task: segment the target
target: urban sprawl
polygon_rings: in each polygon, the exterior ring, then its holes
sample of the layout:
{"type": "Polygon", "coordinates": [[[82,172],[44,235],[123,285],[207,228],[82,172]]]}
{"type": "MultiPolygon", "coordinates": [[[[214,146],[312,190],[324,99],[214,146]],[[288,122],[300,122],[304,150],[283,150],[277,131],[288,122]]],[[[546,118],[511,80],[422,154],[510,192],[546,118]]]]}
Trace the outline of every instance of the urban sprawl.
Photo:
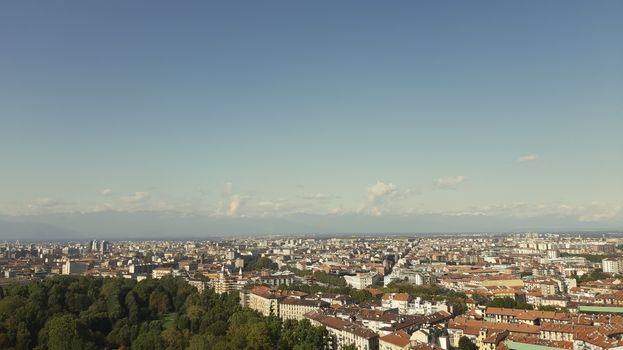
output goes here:
{"type": "Polygon", "coordinates": [[[283,320],[308,320],[312,325],[326,328],[326,349],[401,350],[476,350],[623,350],[623,237],[614,234],[594,235],[521,233],[523,234],[396,238],[237,239],[216,241],[111,241],[27,243],[11,242],[0,244],[1,286],[24,284],[58,275],[86,275],[96,278],[117,277],[140,281],[171,276],[184,280],[200,292],[210,289],[219,294],[228,293],[238,295],[240,306],[283,320]]]}

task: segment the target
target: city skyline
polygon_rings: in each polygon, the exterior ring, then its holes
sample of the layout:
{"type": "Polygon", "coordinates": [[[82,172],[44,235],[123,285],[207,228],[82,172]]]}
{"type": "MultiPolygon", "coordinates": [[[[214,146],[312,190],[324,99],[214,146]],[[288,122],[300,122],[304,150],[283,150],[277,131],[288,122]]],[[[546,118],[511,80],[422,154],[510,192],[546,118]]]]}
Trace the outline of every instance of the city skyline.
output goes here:
{"type": "Polygon", "coordinates": [[[0,159],[0,239],[41,234],[80,237],[128,235],[132,237],[195,236],[206,234],[385,232],[409,233],[544,230],[623,230],[623,87],[621,2],[535,1],[501,4],[490,0],[471,3],[425,2],[382,4],[361,1],[298,3],[272,1],[245,4],[189,2],[179,7],[164,2],[38,3],[24,1],[0,3],[0,159]]]}

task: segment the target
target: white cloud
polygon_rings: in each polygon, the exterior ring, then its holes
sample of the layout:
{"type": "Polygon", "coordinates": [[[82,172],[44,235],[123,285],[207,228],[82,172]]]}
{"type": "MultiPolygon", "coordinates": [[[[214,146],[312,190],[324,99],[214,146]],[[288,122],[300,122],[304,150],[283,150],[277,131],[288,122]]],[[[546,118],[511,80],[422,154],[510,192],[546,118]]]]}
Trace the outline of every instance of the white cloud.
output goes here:
{"type": "Polygon", "coordinates": [[[33,201],[28,204],[28,208],[33,209],[46,208],[50,208],[58,206],[60,202],[54,199],[47,197],[38,197],[40,198],[35,198],[33,201]]]}
{"type": "Polygon", "coordinates": [[[240,208],[242,203],[241,198],[238,194],[235,194],[231,196],[227,211],[227,215],[232,217],[238,215],[240,208]]]}
{"type": "Polygon", "coordinates": [[[385,197],[389,196],[396,193],[397,189],[395,185],[391,183],[387,184],[378,180],[377,183],[367,188],[368,198],[368,202],[375,203],[381,200],[385,197]]]}
{"type": "Polygon", "coordinates": [[[232,182],[227,182],[223,184],[221,198],[222,198],[217,208],[211,211],[211,215],[222,216],[234,217],[238,217],[245,216],[241,213],[241,209],[245,201],[248,197],[234,192],[234,186],[232,182]]]}
{"type": "Polygon", "coordinates": [[[327,200],[335,198],[335,196],[329,194],[321,193],[307,193],[309,194],[305,194],[301,197],[304,199],[313,200],[327,200]]]}
{"type": "Polygon", "coordinates": [[[132,194],[120,197],[120,200],[125,203],[131,204],[135,203],[139,203],[147,201],[150,197],[150,193],[148,192],[134,192],[132,194]]]}
{"type": "Polygon", "coordinates": [[[100,195],[104,196],[108,196],[108,195],[112,194],[112,190],[109,188],[105,188],[100,191],[100,195]]]}
{"type": "Polygon", "coordinates": [[[13,216],[30,215],[38,215],[61,212],[70,212],[72,203],[63,201],[48,197],[37,197],[30,200],[22,201],[15,201],[6,203],[0,203],[0,208],[5,206],[1,204],[9,204],[4,210],[0,210],[0,215],[4,214],[13,216]]]}
{"type": "Polygon", "coordinates": [[[580,222],[605,222],[619,219],[623,219],[623,204],[619,203],[608,203],[594,202],[587,204],[553,203],[546,204],[540,203],[515,202],[511,203],[495,204],[475,207],[454,211],[441,211],[421,212],[418,214],[432,214],[448,216],[475,216],[498,217],[508,217],[526,219],[544,217],[557,217],[580,222]]]}
{"type": "Polygon", "coordinates": [[[585,208],[584,207],[581,213],[577,218],[578,221],[583,222],[597,222],[608,221],[623,217],[623,204],[612,204],[608,205],[603,203],[590,203],[592,204],[585,208]]]}
{"type": "Polygon", "coordinates": [[[440,189],[455,189],[458,185],[462,183],[466,180],[465,176],[460,175],[458,176],[446,176],[436,179],[434,182],[435,187],[439,188],[440,189]]]}
{"type": "Polygon", "coordinates": [[[531,162],[540,159],[540,156],[536,154],[527,154],[529,155],[524,155],[517,158],[516,162],[522,163],[525,162],[531,162]]]}
{"type": "Polygon", "coordinates": [[[379,216],[388,211],[389,199],[398,195],[399,193],[397,186],[392,183],[386,183],[378,180],[375,184],[367,188],[367,200],[357,212],[366,212],[375,216],[379,216]]]}
{"type": "Polygon", "coordinates": [[[344,215],[349,213],[350,212],[346,210],[340,205],[339,207],[335,207],[330,209],[328,213],[328,214],[333,215],[344,215]]]}
{"type": "MultiPolygon", "coordinates": [[[[174,198],[139,191],[122,195],[111,196],[111,192],[102,190],[101,194],[108,193],[106,199],[95,199],[91,202],[69,202],[44,196],[22,201],[0,202],[0,213],[11,215],[41,215],[57,213],[112,211],[128,212],[147,211],[155,211],[186,215],[201,215],[237,218],[268,217],[282,217],[295,214],[324,215],[369,215],[373,216],[398,215],[415,217],[429,215],[456,217],[511,218],[534,222],[547,219],[555,222],[584,223],[588,226],[602,227],[623,222],[623,202],[538,202],[534,203],[518,202],[496,203],[469,207],[440,203],[440,207],[432,208],[433,204],[410,200],[416,191],[401,188],[393,183],[378,180],[360,193],[360,201],[341,203],[334,199],[339,198],[320,192],[294,195],[290,197],[268,197],[260,198],[237,192],[231,183],[224,185],[229,194],[222,194],[222,198],[206,197],[174,198]]],[[[468,180],[465,176],[445,176],[435,180],[435,186],[442,188],[453,188],[468,180]]]]}

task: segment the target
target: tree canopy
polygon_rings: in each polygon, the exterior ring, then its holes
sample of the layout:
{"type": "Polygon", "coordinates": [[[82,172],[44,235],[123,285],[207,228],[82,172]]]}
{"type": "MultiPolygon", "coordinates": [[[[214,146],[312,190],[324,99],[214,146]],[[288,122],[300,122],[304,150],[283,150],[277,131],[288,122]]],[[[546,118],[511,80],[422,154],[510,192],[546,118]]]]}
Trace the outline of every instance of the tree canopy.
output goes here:
{"type": "Polygon", "coordinates": [[[509,308],[517,309],[532,310],[533,306],[526,303],[519,303],[513,299],[509,297],[505,297],[503,298],[495,298],[486,304],[486,306],[490,307],[509,308]]]}
{"type": "Polygon", "coordinates": [[[458,349],[461,350],[475,350],[478,348],[477,347],[468,337],[464,336],[462,336],[459,340],[459,345],[458,349]]]}
{"type": "Polygon", "coordinates": [[[104,348],[174,350],[193,349],[245,349],[254,350],[269,349],[292,350],[315,349],[326,341],[326,330],[322,327],[313,327],[306,321],[282,321],[275,317],[265,317],[252,310],[240,308],[237,294],[217,294],[209,288],[201,294],[183,280],[168,276],[159,280],[149,279],[138,282],[129,279],[58,276],[40,281],[33,281],[26,285],[10,286],[2,290],[0,302],[0,349],[60,349],[100,349],[104,348]]]}

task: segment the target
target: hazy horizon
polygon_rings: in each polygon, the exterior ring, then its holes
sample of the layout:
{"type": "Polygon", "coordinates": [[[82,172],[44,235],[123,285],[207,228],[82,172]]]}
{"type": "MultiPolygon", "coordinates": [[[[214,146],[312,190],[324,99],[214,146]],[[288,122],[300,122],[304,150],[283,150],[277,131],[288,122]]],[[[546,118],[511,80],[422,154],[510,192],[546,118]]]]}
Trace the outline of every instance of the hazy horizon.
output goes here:
{"type": "Polygon", "coordinates": [[[378,217],[355,214],[326,216],[303,214],[294,214],[278,218],[271,217],[255,218],[206,217],[201,215],[186,217],[158,212],[101,212],[97,213],[52,214],[36,216],[4,217],[0,216],[0,230],[4,234],[0,239],[14,239],[45,241],[67,240],[114,239],[199,239],[235,237],[298,236],[304,235],[329,236],[356,235],[413,235],[420,236],[445,234],[494,233],[520,233],[529,232],[552,233],[622,233],[623,229],[615,229],[608,227],[597,227],[592,223],[569,225],[565,218],[546,217],[531,221],[532,226],[528,226],[519,218],[485,218],[473,217],[468,220],[453,220],[441,215],[417,216],[397,216],[389,215],[378,217]],[[556,221],[559,226],[546,226],[556,221]]]}

